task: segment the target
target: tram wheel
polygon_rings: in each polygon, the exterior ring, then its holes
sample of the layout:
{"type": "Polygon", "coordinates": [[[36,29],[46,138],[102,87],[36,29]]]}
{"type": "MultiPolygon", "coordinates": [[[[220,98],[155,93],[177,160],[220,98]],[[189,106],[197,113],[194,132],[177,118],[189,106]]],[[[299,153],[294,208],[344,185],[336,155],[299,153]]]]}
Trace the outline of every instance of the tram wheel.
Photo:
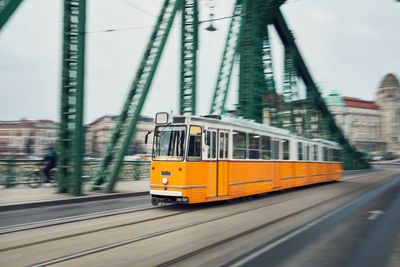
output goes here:
{"type": "Polygon", "coordinates": [[[154,206],[158,206],[160,202],[160,199],[156,197],[152,197],[151,202],[152,205],[154,206]]]}

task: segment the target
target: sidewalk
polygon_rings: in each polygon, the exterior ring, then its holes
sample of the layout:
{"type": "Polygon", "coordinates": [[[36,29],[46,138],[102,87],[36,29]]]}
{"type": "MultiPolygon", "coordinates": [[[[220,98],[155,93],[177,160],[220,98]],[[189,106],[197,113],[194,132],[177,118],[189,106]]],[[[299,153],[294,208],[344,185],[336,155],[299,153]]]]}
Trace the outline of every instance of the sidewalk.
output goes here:
{"type": "MultiPolygon", "coordinates": [[[[20,185],[14,188],[8,188],[0,187],[0,211],[29,208],[44,206],[68,204],[100,200],[116,198],[129,197],[141,195],[148,195],[150,190],[149,185],[149,178],[136,181],[121,181],[116,184],[115,193],[107,193],[90,190],[90,183],[87,183],[83,189],[84,195],[79,197],[72,196],[71,194],[60,194],[56,192],[57,188],[49,185],[44,185],[38,188],[31,188],[26,185],[20,185]]],[[[364,174],[376,170],[370,169],[366,170],[346,171],[343,178],[348,177],[348,178],[364,174]]]]}
{"type": "Polygon", "coordinates": [[[81,202],[115,198],[149,194],[149,178],[136,181],[121,181],[116,184],[115,193],[107,193],[96,191],[90,191],[90,184],[88,184],[83,188],[84,195],[79,197],[72,196],[71,194],[60,194],[56,192],[57,188],[50,185],[43,185],[38,188],[31,188],[26,185],[20,185],[16,187],[7,189],[3,187],[0,187],[0,211],[8,210],[43,206],[48,205],[56,205],[81,202]]]}

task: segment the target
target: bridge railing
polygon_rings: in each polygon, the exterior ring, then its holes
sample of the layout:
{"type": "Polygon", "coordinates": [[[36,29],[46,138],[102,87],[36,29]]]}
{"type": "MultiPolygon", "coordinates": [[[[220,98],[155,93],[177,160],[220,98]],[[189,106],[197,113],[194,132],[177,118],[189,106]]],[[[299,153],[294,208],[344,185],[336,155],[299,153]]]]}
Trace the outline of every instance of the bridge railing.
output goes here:
{"type": "MultiPolygon", "coordinates": [[[[0,159],[0,185],[4,185],[10,187],[15,185],[24,184],[27,182],[28,177],[35,169],[44,167],[40,160],[24,159],[0,159]]],[[[119,180],[137,180],[147,178],[149,177],[150,161],[136,160],[125,160],[119,176],[119,180]]],[[[83,177],[86,182],[91,180],[95,177],[100,165],[100,159],[91,159],[89,160],[85,160],[83,166],[83,177]]]]}

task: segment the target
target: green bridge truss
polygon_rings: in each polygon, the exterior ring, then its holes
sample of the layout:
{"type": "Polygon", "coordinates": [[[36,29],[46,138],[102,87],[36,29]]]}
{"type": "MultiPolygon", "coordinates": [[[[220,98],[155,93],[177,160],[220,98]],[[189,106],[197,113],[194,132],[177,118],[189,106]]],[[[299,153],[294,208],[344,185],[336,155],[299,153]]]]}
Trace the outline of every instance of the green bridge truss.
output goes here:
{"type": "MultiPolygon", "coordinates": [[[[343,148],[345,169],[369,168],[368,164],[357,150],[349,144],[328,109],[300,53],[293,36],[280,10],[286,0],[237,0],[234,6],[210,108],[210,114],[226,114],[226,102],[234,65],[238,60],[240,73],[237,105],[235,111],[237,115],[260,122],[265,122],[265,113],[269,124],[289,130],[293,133],[313,138],[320,137],[338,142],[343,148]],[[276,90],[272,62],[269,27],[274,27],[284,47],[284,72],[282,93],[276,90]],[[305,99],[299,99],[298,81],[301,80],[306,89],[305,99]]],[[[180,97],[179,102],[181,114],[196,114],[196,86],[199,14],[198,0],[164,0],[162,7],[144,53],[102,160],[93,185],[93,189],[104,189],[109,192],[113,191],[131,140],[134,135],[139,116],[149,91],[157,67],[177,13],[181,13],[181,46],[180,97]]],[[[59,192],[70,192],[80,196],[82,184],[81,180],[84,149],[84,132],[83,119],[85,32],[86,0],[64,0],[63,55],[62,68],[60,133],[58,147],[58,173],[60,181],[59,192]]],[[[23,0],[0,0],[0,31],[20,4],[23,0]]]]}

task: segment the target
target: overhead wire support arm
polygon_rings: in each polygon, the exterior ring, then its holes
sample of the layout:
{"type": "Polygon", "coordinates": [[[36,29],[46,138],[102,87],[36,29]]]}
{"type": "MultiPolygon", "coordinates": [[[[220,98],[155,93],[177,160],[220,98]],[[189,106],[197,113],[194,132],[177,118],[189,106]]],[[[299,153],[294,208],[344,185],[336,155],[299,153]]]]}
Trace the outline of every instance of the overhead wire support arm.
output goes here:
{"type": "Polygon", "coordinates": [[[106,181],[108,181],[107,188],[108,193],[112,191],[117,180],[123,161],[125,155],[128,150],[131,140],[135,132],[137,122],[148,92],[157,67],[174,20],[177,11],[181,3],[181,0],[165,0],[155,26],[152,33],[135,78],[131,86],[121,113],[118,118],[116,126],[112,134],[99,168],[96,178],[94,182],[93,189],[98,189],[98,187],[106,181]]]}
{"type": "Polygon", "coordinates": [[[19,6],[23,0],[0,0],[0,31],[19,6]]]}
{"type": "Polygon", "coordinates": [[[225,113],[225,109],[226,101],[230,84],[232,71],[237,50],[237,46],[240,28],[242,8],[241,4],[242,0],[237,0],[234,8],[233,13],[230,24],[226,41],[220,66],[214,93],[209,113],[212,114],[216,114],[220,115],[225,113]]]}

